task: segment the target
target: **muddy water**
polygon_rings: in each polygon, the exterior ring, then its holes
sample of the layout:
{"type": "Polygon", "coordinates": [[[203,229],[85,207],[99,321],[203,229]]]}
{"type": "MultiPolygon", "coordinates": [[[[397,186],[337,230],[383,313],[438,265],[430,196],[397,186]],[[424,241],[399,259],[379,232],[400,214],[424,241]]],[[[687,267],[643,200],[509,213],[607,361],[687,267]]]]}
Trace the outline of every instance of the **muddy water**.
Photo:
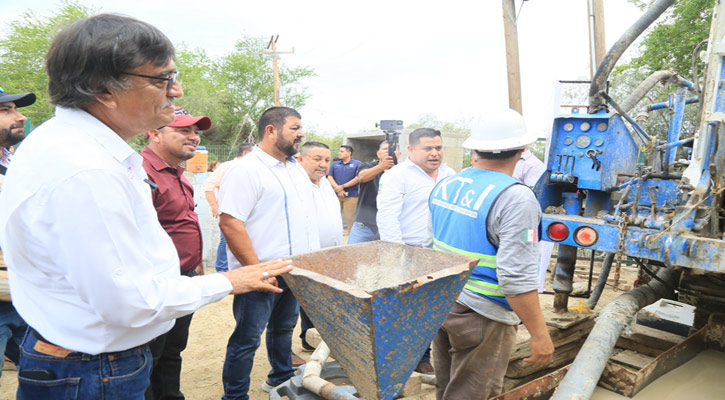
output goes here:
{"type": "MultiPolygon", "coordinates": [[[[700,353],[691,360],[678,368],[667,373],[646,387],[630,399],[637,400],[688,400],[725,399],[725,353],[712,350],[707,350],[700,353]]],[[[616,400],[628,398],[597,386],[591,399],[598,400],[616,400]]]]}

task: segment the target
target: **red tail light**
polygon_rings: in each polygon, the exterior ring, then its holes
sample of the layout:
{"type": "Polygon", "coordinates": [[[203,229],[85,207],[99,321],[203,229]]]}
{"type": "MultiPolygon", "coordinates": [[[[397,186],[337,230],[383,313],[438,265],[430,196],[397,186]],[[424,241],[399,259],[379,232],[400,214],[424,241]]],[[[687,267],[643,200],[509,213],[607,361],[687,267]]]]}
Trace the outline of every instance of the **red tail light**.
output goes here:
{"type": "Polygon", "coordinates": [[[565,240],[569,235],[569,230],[567,226],[563,223],[559,222],[555,222],[550,224],[547,230],[547,234],[552,241],[559,242],[565,240]]]}
{"type": "Polygon", "coordinates": [[[574,241],[581,246],[587,247],[593,245],[598,240],[598,236],[597,232],[593,228],[586,226],[582,226],[577,229],[574,233],[574,241]]]}

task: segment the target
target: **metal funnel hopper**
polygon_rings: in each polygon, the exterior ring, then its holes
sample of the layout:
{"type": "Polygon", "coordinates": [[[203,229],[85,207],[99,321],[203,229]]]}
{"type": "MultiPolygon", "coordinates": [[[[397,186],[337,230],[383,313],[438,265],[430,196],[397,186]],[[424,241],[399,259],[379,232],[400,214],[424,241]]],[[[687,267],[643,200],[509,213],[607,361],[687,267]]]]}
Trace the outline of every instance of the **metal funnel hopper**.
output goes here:
{"type": "Polygon", "coordinates": [[[454,303],[478,260],[465,256],[380,241],[330,248],[302,254],[291,258],[296,268],[285,276],[285,280],[331,350],[331,354],[339,363],[359,393],[369,400],[394,399],[401,390],[454,303]]]}

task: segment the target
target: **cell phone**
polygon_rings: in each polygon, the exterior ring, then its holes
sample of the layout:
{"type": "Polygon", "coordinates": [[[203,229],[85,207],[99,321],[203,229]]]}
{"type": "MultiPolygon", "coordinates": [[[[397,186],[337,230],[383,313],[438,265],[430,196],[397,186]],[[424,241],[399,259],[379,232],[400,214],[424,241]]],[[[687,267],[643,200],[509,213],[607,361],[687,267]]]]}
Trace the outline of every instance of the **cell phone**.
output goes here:
{"type": "Polygon", "coordinates": [[[51,371],[44,369],[26,369],[18,371],[18,376],[24,378],[35,380],[44,381],[48,381],[55,380],[56,378],[55,374],[51,371]]]}

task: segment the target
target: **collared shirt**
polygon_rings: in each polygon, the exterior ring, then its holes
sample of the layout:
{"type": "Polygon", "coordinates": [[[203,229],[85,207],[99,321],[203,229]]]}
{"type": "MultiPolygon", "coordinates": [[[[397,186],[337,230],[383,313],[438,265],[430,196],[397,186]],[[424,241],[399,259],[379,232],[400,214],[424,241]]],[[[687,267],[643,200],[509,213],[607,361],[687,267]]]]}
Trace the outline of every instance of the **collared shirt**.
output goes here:
{"type": "Polygon", "coordinates": [[[331,184],[326,178],[321,178],[319,186],[310,181],[314,198],[314,205],[317,218],[317,222],[319,230],[320,248],[342,245],[342,219],[340,211],[338,197],[331,184]]]}
{"type": "Polygon", "coordinates": [[[202,238],[198,215],[194,211],[195,206],[193,185],[183,176],[184,168],[180,166],[171,167],[148,147],[144,147],[141,154],[143,158],[143,166],[150,180],[158,185],[157,189],[152,191],[153,204],[158,214],[159,221],[174,243],[180,260],[180,271],[188,271],[194,269],[202,262],[202,238]]]}
{"type": "Polygon", "coordinates": [[[432,190],[437,182],[455,174],[453,169],[444,164],[439,167],[436,180],[432,179],[423,169],[408,159],[390,169],[381,177],[377,197],[377,215],[376,220],[381,240],[418,246],[429,246],[432,242],[431,214],[428,205],[428,199],[432,190]]]}
{"type": "Polygon", "coordinates": [[[218,190],[224,175],[241,159],[236,158],[235,159],[221,163],[205,180],[202,184],[202,189],[206,192],[218,190]]]}
{"type": "Polygon", "coordinates": [[[520,159],[517,163],[513,172],[512,176],[532,189],[536,184],[541,176],[546,170],[546,166],[535,156],[529,150],[525,150],[520,159]]]}
{"type": "Polygon", "coordinates": [[[192,278],[180,276],[178,255],[172,241],[159,223],[140,155],[103,123],[82,110],[57,107],[55,117],[42,124],[29,136],[15,154],[0,196],[0,240],[9,269],[11,293],[15,307],[24,320],[50,342],[68,349],[93,354],[125,350],[145,343],[169,330],[176,319],[224,297],[231,291],[231,284],[221,273],[192,278]]]}
{"type": "MultiPolygon", "coordinates": [[[[312,193],[309,176],[299,163],[292,157],[288,158],[284,164],[256,146],[251,153],[244,157],[224,175],[220,189],[220,212],[227,214],[243,222],[255,252],[260,262],[290,256],[319,248],[319,237],[312,193]]],[[[242,267],[227,246],[227,251],[230,270],[242,267]]]]}
{"type": "MultiPolygon", "coordinates": [[[[335,181],[338,185],[343,185],[356,177],[358,168],[361,163],[359,160],[352,159],[347,163],[345,163],[340,160],[334,161],[331,165],[328,176],[332,176],[335,181]]],[[[358,193],[359,185],[355,185],[344,189],[348,193],[347,197],[358,197],[358,193]]]]}

